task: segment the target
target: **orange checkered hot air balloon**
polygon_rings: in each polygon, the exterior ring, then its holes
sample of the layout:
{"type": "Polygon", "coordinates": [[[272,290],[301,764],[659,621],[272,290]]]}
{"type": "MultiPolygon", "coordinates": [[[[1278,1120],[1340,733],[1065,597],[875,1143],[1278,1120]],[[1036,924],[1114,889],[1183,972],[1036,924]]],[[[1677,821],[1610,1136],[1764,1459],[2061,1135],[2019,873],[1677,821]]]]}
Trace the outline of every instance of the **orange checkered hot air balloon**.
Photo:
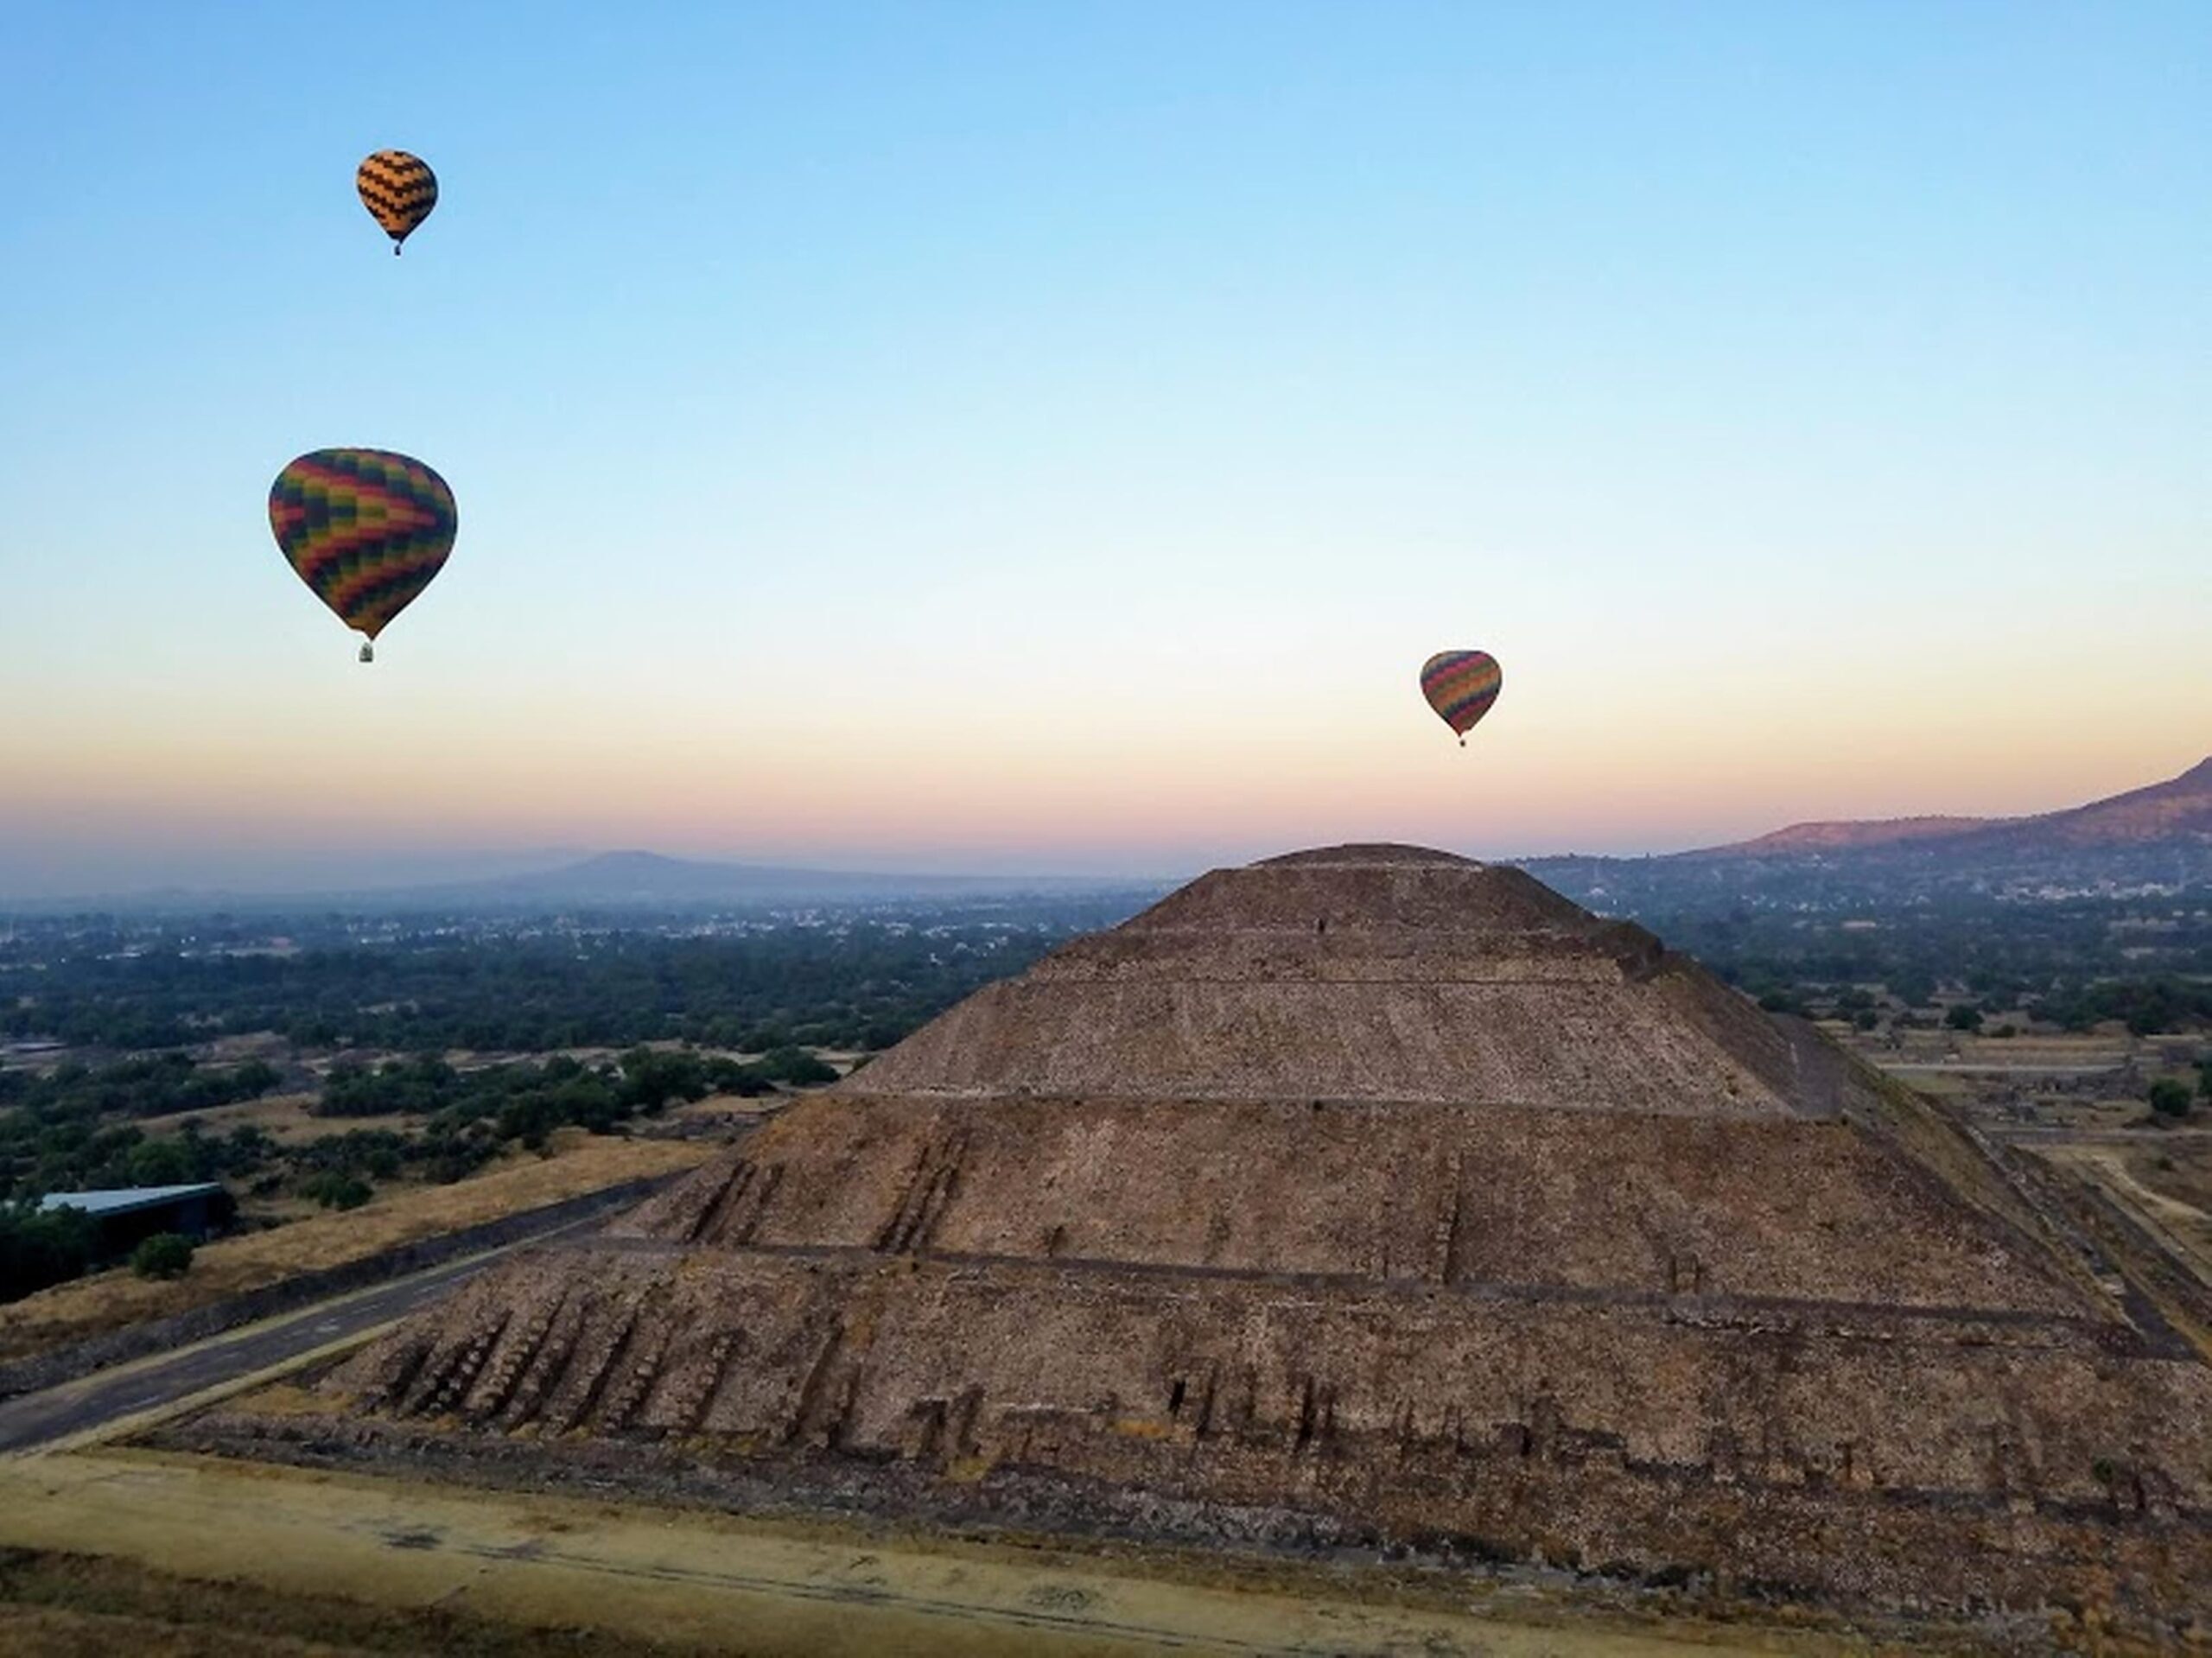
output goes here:
{"type": "MultiPolygon", "coordinates": [[[[301,455],[281,472],[270,492],[270,524],[278,544],[296,573],[340,620],[371,640],[429,584],[448,558],[457,531],[456,502],[445,480],[423,463],[402,454],[373,449],[334,448],[301,455]]],[[[365,642],[359,654],[363,662],[373,660],[372,646],[365,642]]]]}
{"type": "Polygon", "coordinates": [[[1464,747],[1466,733],[1487,714],[1502,688],[1502,668],[1487,651],[1462,650],[1444,651],[1431,657],[1421,670],[1421,688],[1430,706],[1458,734],[1464,747]]]}
{"type": "Polygon", "coordinates": [[[418,157],[403,150],[389,149],[372,153],[359,165],[356,179],[357,191],[369,213],[393,239],[396,257],[407,237],[422,224],[436,205],[439,189],[434,171],[418,157]]]}

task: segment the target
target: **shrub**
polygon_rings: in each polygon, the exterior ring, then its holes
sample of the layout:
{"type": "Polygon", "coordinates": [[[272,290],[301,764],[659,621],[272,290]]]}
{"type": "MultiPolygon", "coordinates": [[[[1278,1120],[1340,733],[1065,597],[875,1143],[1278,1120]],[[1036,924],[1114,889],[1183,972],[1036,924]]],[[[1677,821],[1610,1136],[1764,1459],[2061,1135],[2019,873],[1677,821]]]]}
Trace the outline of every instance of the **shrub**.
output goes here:
{"type": "Polygon", "coordinates": [[[774,1093],[776,1089],[772,1080],[753,1066],[744,1064],[723,1057],[715,1057],[708,1062],[707,1074],[712,1087],[720,1092],[741,1097],[759,1097],[774,1093]]]}
{"type": "Polygon", "coordinates": [[[195,1175],[187,1148],[177,1140],[154,1140],[141,1142],[130,1150],[127,1165],[131,1185],[151,1187],[181,1185],[190,1182],[195,1175]]]}
{"type": "Polygon", "coordinates": [[[1977,1006],[1970,1002],[1954,1005],[1946,1013],[1944,1022],[1948,1028],[1963,1032],[1979,1032],[1984,1021],[1983,1011],[1977,1006]]]}
{"type": "Polygon", "coordinates": [[[195,1249],[190,1240],[177,1233],[159,1233],[142,1240],[130,1256],[131,1269],[143,1279],[171,1280],[181,1277],[189,1270],[195,1249]]]}
{"type": "Polygon", "coordinates": [[[2191,1090],[2185,1083],[2169,1078],[2161,1078],[2149,1085],[2148,1100],[2152,1111],[2158,1116],[2177,1119],[2187,1116],[2192,1103],[2191,1090]]]}
{"type": "Polygon", "coordinates": [[[373,1190],[367,1181],[341,1170],[332,1169],[318,1173],[301,1184],[301,1195],[315,1201],[323,1208],[349,1210],[366,1204],[373,1195],[373,1190]]]}
{"type": "Polygon", "coordinates": [[[1934,1000],[1937,988],[1936,980],[1928,974],[1908,970],[1900,973],[1885,986],[1890,994],[1908,1008],[1924,1007],[1934,1000]]]}
{"type": "Polygon", "coordinates": [[[82,1274],[91,1267],[96,1250],[97,1233],[88,1215],[71,1206],[45,1211],[26,1205],[0,1204],[0,1301],[10,1300],[82,1274]]]}
{"type": "Polygon", "coordinates": [[[708,1069],[697,1055],[683,1051],[664,1052],[638,1047],[625,1053],[620,1059],[620,1104],[653,1113],[660,1110],[671,1097],[691,1101],[703,1097],[709,1089],[708,1069]]]}
{"type": "Polygon", "coordinates": [[[836,1081],[838,1073],[825,1062],[794,1045],[769,1051],[757,1064],[757,1069],[763,1076],[796,1086],[807,1086],[836,1081]]]}

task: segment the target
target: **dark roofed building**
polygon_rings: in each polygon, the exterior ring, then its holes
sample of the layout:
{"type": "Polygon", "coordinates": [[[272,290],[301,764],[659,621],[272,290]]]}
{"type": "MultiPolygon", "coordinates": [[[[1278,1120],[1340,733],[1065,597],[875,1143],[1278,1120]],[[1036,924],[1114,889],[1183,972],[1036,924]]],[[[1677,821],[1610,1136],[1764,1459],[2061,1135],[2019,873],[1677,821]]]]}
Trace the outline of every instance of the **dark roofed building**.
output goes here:
{"type": "Polygon", "coordinates": [[[121,1256],[146,1237],[162,1233],[176,1233],[197,1240],[227,1226],[235,1215],[235,1201],[220,1184],[210,1183],[51,1193],[40,1202],[42,1211],[72,1207],[88,1214],[99,1231],[101,1254],[109,1257],[121,1256]]]}

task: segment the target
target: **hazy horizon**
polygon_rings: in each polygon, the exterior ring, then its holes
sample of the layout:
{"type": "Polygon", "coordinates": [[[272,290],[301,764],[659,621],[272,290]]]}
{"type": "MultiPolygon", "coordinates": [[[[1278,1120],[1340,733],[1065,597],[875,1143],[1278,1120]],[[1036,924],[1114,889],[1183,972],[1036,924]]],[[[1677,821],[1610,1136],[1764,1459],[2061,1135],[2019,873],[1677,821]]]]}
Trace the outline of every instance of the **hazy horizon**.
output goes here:
{"type": "MultiPolygon", "coordinates": [[[[1094,878],[1104,881],[1180,880],[1204,870],[1319,845],[1408,838],[1351,829],[1303,842],[1160,848],[1153,854],[1079,847],[1064,854],[1042,848],[901,848],[896,843],[831,852],[801,848],[621,845],[519,848],[417,845],[402,847],[270,845],[188,848],[152,860],[136,848],[75,848],[70,856],[38,859],[0,842],[0,904],[197,890],[251,897],[363,892],[495,879],[555,870],[602,855],[636,853],[683,860],[869,874],[1094,878]]],[[[1571,855],[1652,856],[1726,844],[1819,818],[1797,816],[1757,823],[1678,843],[1611,845],[1591,843],[1486,847],[1440,840],[1421,843],[1496,861],[1571,855]]],[[[1972,808],[1866,813],[1868,819],[1929,816],[2001,818],[2059,810],[2177,776],[2205,755],[2154,776],[2131,778],[2091,795],[2041,801],[1999,810],[1972,808]]]]}
{"type": "Polygon", "coordinates": [[[0,895],[181,886],[400,884],[411,870],[558,847],[848,869],[1160,876],[1344,839],[1410,841],[1486,856],[1681,850],[1815,819],[2047,811],[2170,777],[2212,750],[2212,130],[2203,95],[2212,10],[2194,3],[1836,8],[1079,3],[665,8],[520,29],[504,9],[382,8],[374,37],[427,42],[404,72],[280,8],[16,7],[0,22],[11,182],[0,330],[0,895]],[[452,483],[461,526],[451,563],[364,666],[270,539],[269,482],[296,454],[359,442],[420,455],[452,483]],[[439,208],[397,260],[353,194],[354,163],[380,146],[414,149],[438,170],[439,208]],[[1456,645],[1496,652],[1504,693],[1463,751],[1419,701],[1421,661],[1456,645]]]}

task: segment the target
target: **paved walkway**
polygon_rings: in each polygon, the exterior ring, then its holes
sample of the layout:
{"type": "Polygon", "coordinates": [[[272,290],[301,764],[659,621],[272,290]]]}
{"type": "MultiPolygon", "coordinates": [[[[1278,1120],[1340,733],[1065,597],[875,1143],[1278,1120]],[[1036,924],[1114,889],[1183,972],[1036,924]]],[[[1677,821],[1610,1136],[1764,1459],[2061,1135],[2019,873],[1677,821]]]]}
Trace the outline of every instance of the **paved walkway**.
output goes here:
{"type": "Polygon", "coordinates": [[[233,1330],[168,1353],[157,1354],[48,1388],[0,1402],[0,1453],[22,1452],[60,1439],[85,1435],[120,1420],[219,1388],[327,1345],[365,1336],[435,1301],[512,1250],[583,1232],[605,1222],[602,1216],[561,1225],[496,1249],[455,1260],[411,1275],[335,1297],[292,1313],[233,1330]]]}

